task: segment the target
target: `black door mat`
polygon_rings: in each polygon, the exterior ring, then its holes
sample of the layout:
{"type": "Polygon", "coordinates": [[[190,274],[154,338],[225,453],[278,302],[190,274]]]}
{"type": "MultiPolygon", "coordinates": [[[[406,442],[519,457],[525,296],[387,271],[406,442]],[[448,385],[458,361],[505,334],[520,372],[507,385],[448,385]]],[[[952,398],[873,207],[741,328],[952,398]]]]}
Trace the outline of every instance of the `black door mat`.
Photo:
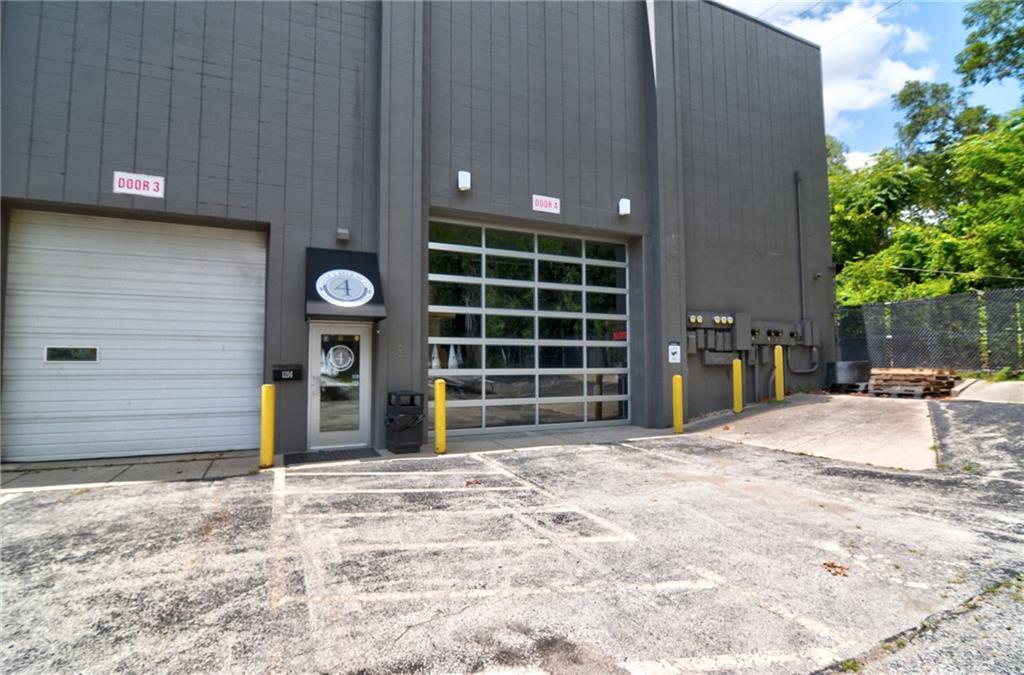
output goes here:
{"type": "Polygon", "coordinates": [[[341,461],[372,458],[380,458],[381,456],[375,449],[368,448],[355,448],[288,454],[284,455],[284,462],[286,466],[311,463],[341,461]]]}

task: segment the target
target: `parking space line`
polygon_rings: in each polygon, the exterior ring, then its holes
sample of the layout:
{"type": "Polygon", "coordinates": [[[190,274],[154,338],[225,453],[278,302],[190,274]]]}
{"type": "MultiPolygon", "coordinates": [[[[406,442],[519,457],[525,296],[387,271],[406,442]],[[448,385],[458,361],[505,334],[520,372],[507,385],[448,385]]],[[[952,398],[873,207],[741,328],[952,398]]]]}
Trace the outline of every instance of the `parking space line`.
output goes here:
{"type": "MultiPolygon", "coordinates": [[[[4,495],[10,495],[28,493],[74,490],[90,490],[102,488],[107,488],[133,486],[155,484],[165,482],[158,480],[147,480],[143,481],[112,481],[89,483],[71,483],[67,484],[26,487],[3,488],[0,493],[4,495]]],[[[132,465],[128,465],[127,469],[132,465]]]]}
{"type": "Polygon", "coordinates": [[[534,515],[568,513],[581,513],[578,509],[570,506],[564,507],[530,507],[523,509],[516,509],[496,504],[493,508],[456,510],[452,509],[439,509],[416,511],[408,511],[402,510],[351,512],[339,511],[328,513],[294,513],[289,516],[312,519],[321,518],[387,518],[398,517],[402,518],[421,517],[427,517],[434,519],[441,517],[459,517],[489,515],[511,515],[517,513],[525,515],[534,515]]]}
{"type": "Polygon", "coordinates": [[[615,591],[682,592],[686,591],[709,590],[716,588],[717,584],[705,579],[681,579],[652,583],[605,583],[520,587],[409,591],[380,591],[326,594],[293,599],[320,603],[333,602],[404,602],[422,600],[456,600],[499,597],[518,597],[554,594],[565,594],[574,595],[615,591]]]}
{"type": "Polygon", "coordinates": [[[808,660],[818,665],[823,665],[833,662],[837,656],[831,649],[811,648],[792,652],[773,652],[711,655],[707,656],[677,658],[658,661],[628,661],[618,664],[635,675],[658,675],[670,673],[716,671],[760,668],[785,663],[808,660]]]}
{"type": "Polygon", "coordinates": [[[777,604],[773,604],[764,607],[768,610],[787,620],[794,622],[818,637],[822,638],[831,642],[838,648],[847,646],[847,642],[844,637],[824,624],[812,619],[795,614],[785,607],[777,604]]]}
{"type": "Polygon", "coordinates": [[[270,529],[271,547],[271,576],[270,602],[271,608],[276,609],[284,599],[286,595],[284,562],[283,557],[286,544],[285,539],[285,527],[283,523],[285,516],[286,478],[284,470],[278,468],[274,472],[270,529]]]}
{"type": "Polygon", "coordinates": [[[401,551],[434,550],[494,548],[547,545],[551,544],[548,540],[536,538],[438,542],[355,544],[339,546],[336,550],[342,554],[371,552],[376,551],[390,552],[401,551]]]}
{"type": "MultiPolygon", "coordinates": [[[[491,467],[507,476],[520,484],[544,495],[554,501],[560,501],[559,497],[543,487],[530,482],[522,478],[493,458],[473,455],[474,459],[491,467]]],[[[636,536],[614,523],[574,505],[570,509],[610,530],[623,540],[636,541],[636,536]]]]}
{"type": "Polygon", "coordinates": [[[415,471],[344,471],[340,472],[318,471],[296,471],[289,469],[289,475],[293,477],[300,476],[383,476],[410,477],[425,477],[451,475],[465,475],[469,476],[486,475],[507,475],[497,471],[461,470],[415,471]]]}
{"type": "Polygon", "coordinates": [[[491,487],[475,486],[473,487],[436,488],[400,488],[335,490],[323,489],[311,489],[301,488],[289,490],[289,494],[392,494],[415,493],[462,493],[487,492],[536,491],[536,488],[528,487],[491,487]]]}

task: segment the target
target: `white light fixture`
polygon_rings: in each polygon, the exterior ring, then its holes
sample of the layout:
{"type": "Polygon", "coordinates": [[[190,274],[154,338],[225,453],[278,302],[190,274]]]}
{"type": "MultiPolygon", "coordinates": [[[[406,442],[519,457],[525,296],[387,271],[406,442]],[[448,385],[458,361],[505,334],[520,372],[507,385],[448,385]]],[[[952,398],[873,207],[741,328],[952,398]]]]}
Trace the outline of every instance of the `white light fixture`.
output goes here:
{"type": "Polygon", "coordinates": [[[471,188],[471,173],[468,171],[459,170],[457,174],[458,186],[458,191],[469,191],[471,188]]]}
{"type": "Polygon", "coordinates": [[[618,202],[618,216],[625,216],[630,215],[631,211],[631,204],[630,199],[626,198],[620,198],[618,202]]]}

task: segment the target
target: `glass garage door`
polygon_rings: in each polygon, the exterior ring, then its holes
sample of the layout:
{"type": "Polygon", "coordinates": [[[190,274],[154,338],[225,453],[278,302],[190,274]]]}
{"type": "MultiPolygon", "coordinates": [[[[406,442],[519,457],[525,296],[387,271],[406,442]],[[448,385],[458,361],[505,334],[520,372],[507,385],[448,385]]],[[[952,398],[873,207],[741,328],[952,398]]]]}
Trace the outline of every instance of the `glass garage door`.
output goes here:
{"type": "Polygon", "coordinates": [[[459,430],[622,422],[629,421],[629,352],[626,248],[623,244],[526,232],[434,222],[429,227],[429,359],[430,397],[435,379],[443,378],[447,383],[448,429],[459,430]]]}

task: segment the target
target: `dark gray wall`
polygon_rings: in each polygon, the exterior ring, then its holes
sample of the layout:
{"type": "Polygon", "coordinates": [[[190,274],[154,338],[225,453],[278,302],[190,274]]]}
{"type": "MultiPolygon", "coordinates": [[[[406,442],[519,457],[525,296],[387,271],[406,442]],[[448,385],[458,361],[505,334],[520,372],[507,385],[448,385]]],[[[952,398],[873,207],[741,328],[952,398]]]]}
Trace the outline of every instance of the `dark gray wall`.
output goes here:
{"type": "MultiPolygon", "coordinates": [[[[427,284],[427,206],[424,183],[424,169],[425,59],[424,55],[427,9],[423,3],[401,2],[383,5],[382,44],[380,162],[380,263],[387,303],[388,318],[378,324],[377,337],[378,354],[375,365],[375,396],[379,406],[385,403],[388,389],[424,391],[427,379],[427,309],[425,292],[427,284]]],[[[379,446],[383,446],[383,415],[380,411],[375,417],[375,437],[379,446]]]]}
{"type": "MultiPolygon", "coordinates": [[[[381,405],[388,388],[423,388],[426,380],[425,229],[429,214],[454,215],[485,223],[513,223],[619,236],[630,243],[634,422],[658,426],[669,422],[671,368],[665,356],[668,341],[684,341],[686,308],[749,312],[759,319],[798,319],[794,170],[803,172],[807,308],[830,348],[832,300],[819,50],[713,3],[656,2],[657,88],[655,81],[644,2],[552,3],[53,3],[3,3],[3,198],[109,208],[133,217],[158,211],[178,219],[220,218],[265,224],[269,232],[266,364],[306,362],[307,332],[304,311],[304,251],[307,246],[379,251],[389,318],[378,324],[374,440],[381,442],[381,405]],[[114,169],[167,176],[165,201],[111,194],[110,181],[114,169]],[[561,215],[541,214],[529,208],[534,192],[562,198],[561,215]],[[473,172],[473,189],[467,194],[454,189],[459,169],[473,172]],[[632,199],[633,214],[621,219],[614,210],[619,197],[632,199]],[[349,244],[335,241],[338,226],[351,230],[349,244]]],[[[728,406],[730,386],[724,368],[703,368],[691,358],[687,365],[690,414],[728,406]]],[[[305,447],[306,385],[293,383],[281,386],[279,448],[288,452],[305,447]]]]}
{"type": "Polygon", "coordinates": [[[642,2],[552,3],[528,2],[437,2],[430,5],[429,60],[430,94],[429,108],[430,202],[433,207],[559,224],[614,230],[617,234],[644,234],[649,230],[650,214],[644,199],[649,188],[647,131],[650,67],[645,9],[642,2]],[[531,194],[561,197],[560,216],[531,211],[531,194]],[[456,171],[471,170],[474,188],[466,194],[456,189],[456,171]],[[616,204],[620,196],[633,199],[633,214],[628,218],[617,217],[616,204]]]}
{"type": "MultiPolygon", "coordinates": [[[[755,318],[783,321],[799,320],[796,204],[793,171],[803,174],[802,206],[808,315],[821,327],[826,359],[831,357],[833,296],[829,231],[820,56],[818,48],[712,3],[657,3],[659,142],[663,213],[662,230],[680,228],[685,234],[685,308],[667,304],[662,312],[681,312],[687,308],[749,313],[755,318]],[[672,109],[662,116],[661,103],[672,109]]],[[[731,386],[728,367],[702,367],[698,356],[688,361],[688,408],[694,413],[730,406],[731,386]]],[[[820,374],[789,379],[796,386],[807,386],[820,381],[820,374]]],[[[802,368],[808,361],[805,350],[795,349],[794,358],[802,368]]],[[[664,259],[661,276],[667,279],[672,260],[664,259]]],[[[766,387],[768,374],[765,368],[760,386],[766,387]]]]}
{"type": "MultiPolygon", "coordinates": [[[[266,364],[306,362],[307,341],[304,305],[304,251],[307,246],[334,247],[337,226],[350,228],[353,250],[376,250],[379,237],[377,229],[381,7],[376,3],[91,3],[2,3],[3,197],[117,207],[140,216],[146,211],[269,222],[266,364]],[[114,169],[167,176],[166,200],[111,194],[111,178],[114,169]]],[[[306,391],[303,382],[281,385],[278,447],[289,451],[305,448],[306,391]]]]}
{"type": "Polygon", "coordinates": [[[641,364],[653,350],[661,354],[657,312],[652,319],[647,306],[655,287],[645,277],[645,249],[659,241],[655,226],[652,129],[653,83],[645,4],[641,2],[551,3],[525,2],[435,2],[429,9],[429,104],[428,108],[429,202],[434,214],[455,215],[485,223],[504,223],[556,228],[634,239],[630,248],[633,421],[656,424],[659,418],[649,416],[647,370],[641,364]],[[560,215],[532,211],[532,194],[560,197],[560,215]],[[473,183],[469,193],[456,190],[456,172],[470,170],[473,183]],[[623,197],[631,199],[632,213],[627,217],[617,216],[617,201],[623,197]]]}

